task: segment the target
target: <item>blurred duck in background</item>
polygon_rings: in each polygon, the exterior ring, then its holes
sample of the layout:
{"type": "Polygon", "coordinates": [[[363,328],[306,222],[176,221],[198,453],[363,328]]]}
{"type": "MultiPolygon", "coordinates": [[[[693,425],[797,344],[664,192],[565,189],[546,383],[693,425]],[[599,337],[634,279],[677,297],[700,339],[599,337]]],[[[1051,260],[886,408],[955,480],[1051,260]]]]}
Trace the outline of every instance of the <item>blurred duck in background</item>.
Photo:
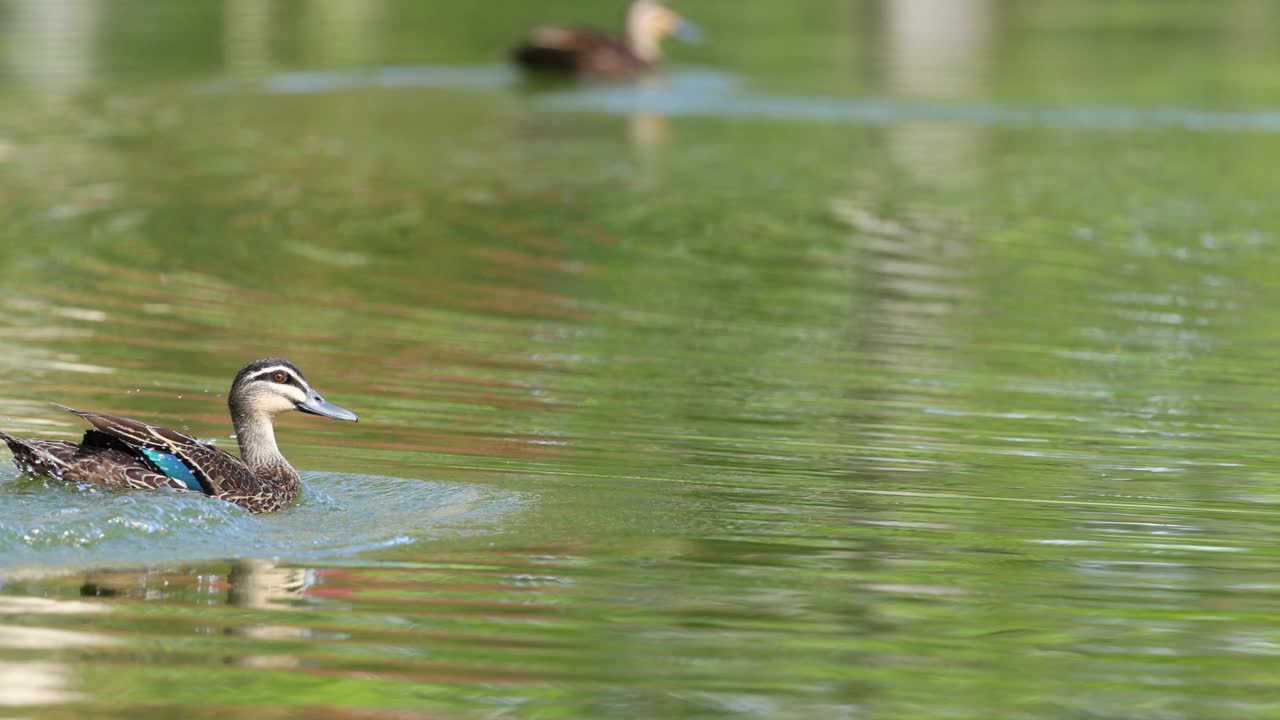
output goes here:
{"type": "Polygon", "coordinates": [[[565,77],[612,80],[632,80],[654,73],[661,65],[661,42],[669,35],[688,42],[696,42],[702,35],[697,26],[682,17],[659,0],[633,0],[626,12],[623,38],[617,38],[591,29],[546,25],[532,28],[525,44],[513,50],[512,60],[528,72],[565,77]]]}

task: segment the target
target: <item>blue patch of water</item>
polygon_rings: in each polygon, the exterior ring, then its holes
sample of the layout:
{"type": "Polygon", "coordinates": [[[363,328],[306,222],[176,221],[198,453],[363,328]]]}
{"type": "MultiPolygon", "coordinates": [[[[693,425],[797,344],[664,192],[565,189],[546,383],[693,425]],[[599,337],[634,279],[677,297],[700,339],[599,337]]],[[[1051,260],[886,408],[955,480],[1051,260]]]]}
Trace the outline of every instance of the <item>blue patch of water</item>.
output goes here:
{"type": "MultiPolygon", "coordinates": [[[[686,68],[648,82],[628,85],[596,83],[582,83],[538,92],[537,107],[550,111],[599,112],[622,114],[646,112],[675,116],[743,117],[863,125],[884,125],[921,122],[976,127],[1031,127],[1084,130],[1116,130],[1171,129],[1204,132],[1280,132],[1280,111],[1224,111],[1169,107],[1164,108],[1019,106],[991,103],[933,102],[870,97],[794,96],[760,93],[745,88],[739,77],[707,68],[686,68]]],[[[438,66],[404,66],[351,71],[315,71],[282,73],[269,76],[253,87],[270,94],[317,94],[365,88],[445,88],[489,91],[511,89],[519,84],[520,75],[507,66],[456,67],[438,66]]],[[[246,86],[222,82],[203,87],[206,92],[222,92],[246,86]]]]}

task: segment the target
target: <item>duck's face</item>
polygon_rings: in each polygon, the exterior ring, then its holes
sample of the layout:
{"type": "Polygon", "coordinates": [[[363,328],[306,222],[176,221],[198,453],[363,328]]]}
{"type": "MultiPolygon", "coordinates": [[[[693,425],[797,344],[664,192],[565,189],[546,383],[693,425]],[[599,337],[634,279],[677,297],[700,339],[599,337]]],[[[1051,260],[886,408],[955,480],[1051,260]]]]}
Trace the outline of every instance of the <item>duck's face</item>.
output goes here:
{"type": "Polygon", "coordinates": [[[293,410],[340,420],[358,421],[357,415],[325,400],[310,386],[297,368],[287,361],[276,359],[268,359],[252,363],[241,371],[233,384],[230,396],[232,406],[253,413],[263,413],[270,416],[293,410]]]}
{"type": "Polygon", "coordinates": [[[635,21],[643,34],[651,38],[662,39],[673,36],[679,39],[691,42],[700,39],[701,33],[699,28],[667,6],[657,2],[641,2],[633,9],[637,14],[635,21]]]}

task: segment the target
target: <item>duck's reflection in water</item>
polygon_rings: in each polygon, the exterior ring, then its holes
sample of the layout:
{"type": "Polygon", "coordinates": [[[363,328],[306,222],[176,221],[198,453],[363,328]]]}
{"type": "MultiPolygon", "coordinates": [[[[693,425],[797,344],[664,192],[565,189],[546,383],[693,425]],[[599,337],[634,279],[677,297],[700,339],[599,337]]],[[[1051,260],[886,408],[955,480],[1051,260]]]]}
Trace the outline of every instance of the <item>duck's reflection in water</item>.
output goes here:
{"type": "MultiPolygon", "coordinates": [[[[197,604],[259,610],[285,610],[295,608],[306,599],[308,591],[317,584],[322,571],[302,567],[282,566],[270,560],[244,559],[232,562],[225,572],[149,571],[138,573],[96,573],[85,577],[80,589],[82,596],[165,601],[186,600],[197,604]]],[[[194,627],[199,634],[216,634],[274,641],[307,639],[312,632],[306,627],[284,623],[245,622],[194,627]]],[[[247,654],[227,657],[226,662],[249,667],[283,669],[295,667],[301,662],[297,656],[286,654],[247,654]]]]}
{"type": "MultiPolygon", "coordinates": [[[[317,577],[316,570],[294,567],[281,567],[268,560],[242,560],[234,563],[228,577],[227,604],[238,608],[261,609],[279,609],[291,607],[304,598],[308,589],[314,585],[317,577]]],[[[265,640],[294,640],[307,638],[311,632],[306,628],[285,624],[241,624],[226,629],[227,634],[265,640]]],[[[254,654],[237,657],[238,664],[251,667],[279,669],[296,667],[300,661],[296,655],[274,654],[270,655],[254,654]]]]}

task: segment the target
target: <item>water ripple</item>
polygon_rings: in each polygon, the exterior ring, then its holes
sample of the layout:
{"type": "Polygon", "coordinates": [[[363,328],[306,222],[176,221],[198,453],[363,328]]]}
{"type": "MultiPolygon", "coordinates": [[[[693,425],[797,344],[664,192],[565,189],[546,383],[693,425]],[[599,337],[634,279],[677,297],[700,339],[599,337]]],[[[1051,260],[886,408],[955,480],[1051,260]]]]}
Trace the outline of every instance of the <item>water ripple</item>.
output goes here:
{"type": "MultiPolygon", "coordinates": [[[[1029,127],[1081,130],[1179,130],[1199,132],[1280,132],[1280,110],[1209,110],[1191,107],[1048,106],[906,100],[883,97],[791,96],[743,90],[739,77],[710,68],[692,67],[673,72],[660,80],[641,85],[587,84],[539,94],[539,106],[546,110],[598,112],[629,115],[640,111],[674,116],[740,117],[883,126],[920,122],[973,127],[1029,127]]],[[[364,88],[402,89],[407,88],[465,89],[488,91],[513,89],[519,82],[519,75],[506,66],[451,67],[447,66],[403,66],[351,71],[314,71],[279,73],[262,79],[258,89],[269,94],[299,95],[340,92],[364,88]]],[[[243,86],[221,81],[202,86],[202,92],[221,93],[243,86]]]]}
{"type": "Polygon", "coordinates": [[[0,568],[102,565],[128,558],[131,563],[151,563],[233,557],[311,557],[343,555],[426,539],[484,531],[521,501],[518,495],[479,485],[432,482],[387,477],[305,472],[303,496],[296,506],[274,515],[255,516],[234,505],[192,494],[169,492],[117,492],[53,481],[11,478],[0,482],[0,494],[7,512],[0,522],[0,568]]]}

